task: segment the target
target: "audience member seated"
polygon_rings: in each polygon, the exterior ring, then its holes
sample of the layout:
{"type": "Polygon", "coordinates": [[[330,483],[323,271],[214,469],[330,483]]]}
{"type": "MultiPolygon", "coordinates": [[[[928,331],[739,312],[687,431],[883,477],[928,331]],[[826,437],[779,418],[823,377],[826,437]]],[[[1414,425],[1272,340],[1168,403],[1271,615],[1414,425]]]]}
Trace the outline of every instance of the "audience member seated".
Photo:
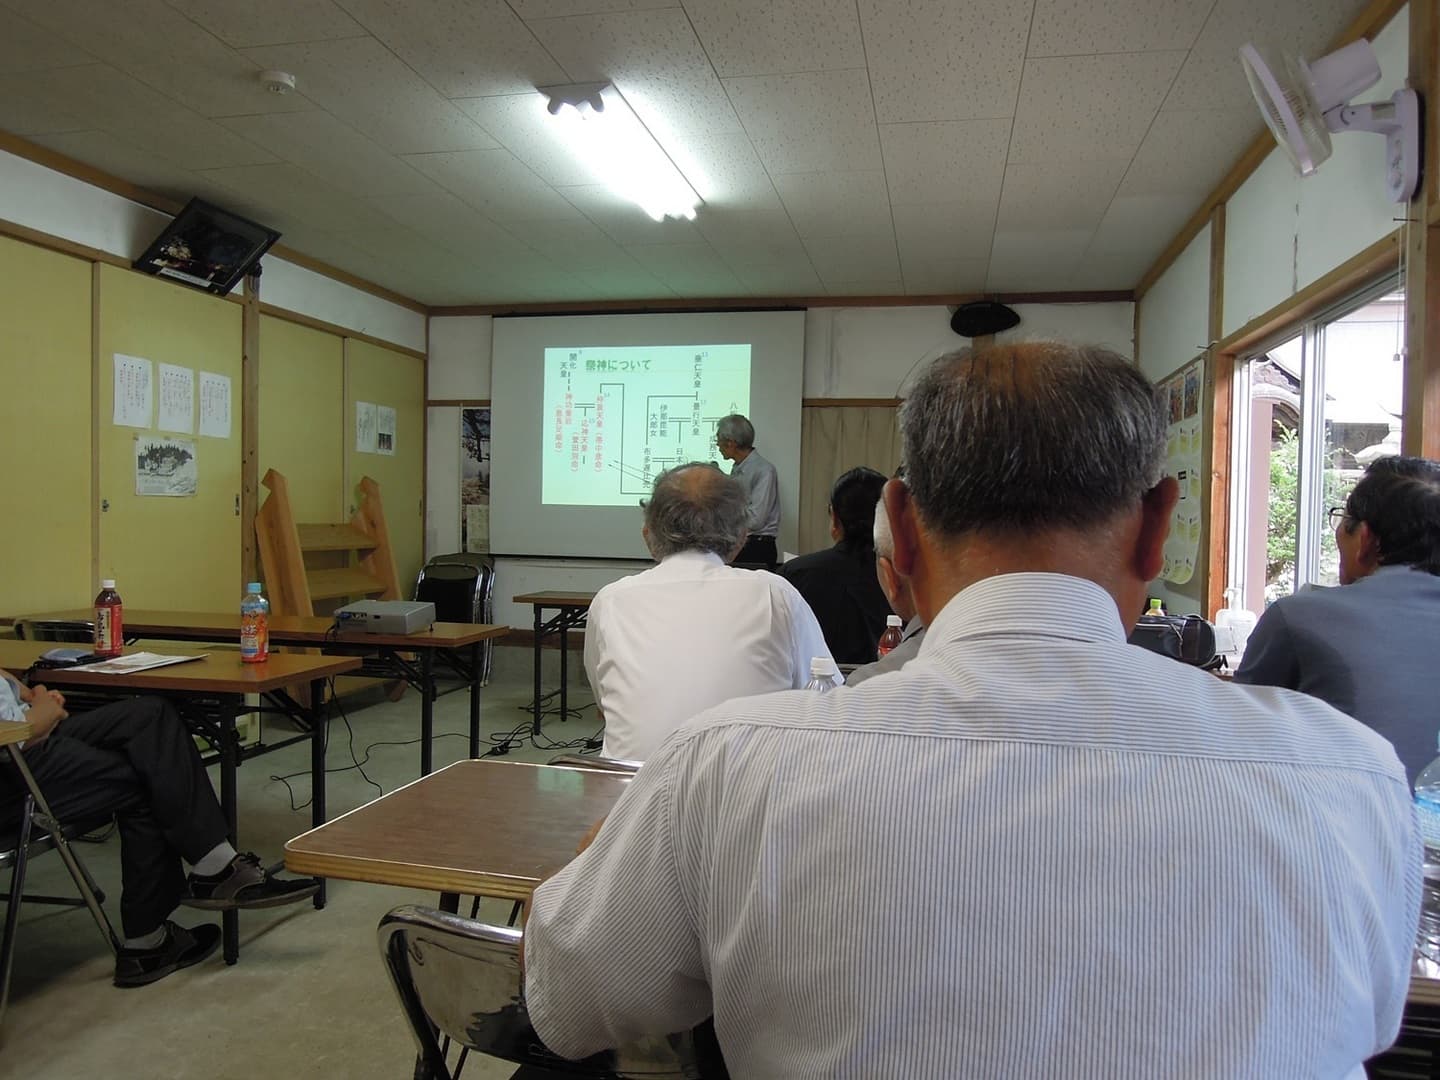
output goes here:
{"type": "Polygon", "coordinates": [[[585,667],[605,724],[604,753],[610,757],[644,761],[673,729],[693,714],[735,697],[806,686],[813,656],[830,657],[815,617],[795,589],[776,575],[725,566],[746,539],[747,499],[741,485],[711,465],[696,463],[673,468],[656,478],[651,498],[644,504],[643,536],[657,566],[599,589],[590,607],[585,634],[585,667]]]}
{"type": "Polygon", "coordinates": [[[881,589],[893,612],[904,621],[901,643],[884,657],[856,669],[846,677],[846,686],[853,686],[877,675],[899,669],[918,654],[924,634],[924,625],[919,618],[909,580],[895,569],[893,541],[883,500],[875,508],[874,526],[875,572],[881,589]]]}
{"type": "Polygon", "coordinates": [[[1440,670],[1435,647],[1440,640],[1440,463],[1413,457],[1388,457],[1372,462],[1342,508],[1331,510],[1340,560],[1338,588],[1314,588],[1279,600],[1267,608],[1250,636],[1235,678],[1238,682],[1292,688],[1322,699],[1378,732],[1393,744],[1411,782],[1437,754],[1437,734],[1440,730],[1440,670]]]}
{"type": "MultiPolygon", "coordinates": [[[[252,853],[237,853],[227,840],[227,825],[189,731],[169,704],[157,698],[130,698],[70,717],[62,693],[39,685],[26,687],[0,671],[0,722],[28,721],[35,731],[23,746],[24,757],[53,812],[61,821],[82,822],[115,814],[120,832],[122,892],[120,906],[124,940],[116,960],[114,984],[120,987],[142,986],[207,958],[221,942],[219,925],[179,926],[167,918],[179,904],[212,911],[271,907],[303,900],[318,892],[318,879],[284,879],[271,875],[252,853]],[[182,859],[192,868],[186,876],[182,859]]],[[[14,768],[0,767],[0,827],[13,828],[21,817],[26,791],[14,768]]]]}
{"type": "Polygon", "coordinates": [[[861,467],[848,470],[833,483],[829,505],[830,531],[835,546],[789,560],[781,566],[778,572],[800,592],[815,614],[836,662],[861,665],[876,660],[876,648],[891,609],[876,577],[873,533],[876,504],[886,477],[872,469],[861,467]]]}
{"type": "Polygon", "coordinates": [[[899,671],[842,692],[773,694],[729,702],[682,725],[638,773],[586,851],[536,891],[525,933],[528,1014],[546,1045],[569,1057],[694,1025],[710,1015],[731,1074],[750,1077],[1362,1076],[1362,1062],[1394,1040],[1407,992],[1420,890],[1421,851],[1403,768],[1384,739],[1323,702],[1288,690],[1234,685],[1125,642],[1158,572],[1178,485],[1164,471],[1165,416],[1153,387],[1128,359],[1098,348],[1024,342],[944,356],[919,377],[901,410],[905,475],[885,487],[897,572],[909,578],[926,635],[918,657],[899,671]]]}

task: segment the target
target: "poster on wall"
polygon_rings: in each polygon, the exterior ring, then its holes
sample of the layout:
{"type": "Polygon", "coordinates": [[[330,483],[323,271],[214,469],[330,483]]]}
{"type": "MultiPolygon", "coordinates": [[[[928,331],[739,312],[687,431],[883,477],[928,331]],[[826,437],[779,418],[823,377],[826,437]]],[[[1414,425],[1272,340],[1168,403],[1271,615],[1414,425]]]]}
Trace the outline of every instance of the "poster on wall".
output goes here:
{"type": "Polygon", "coordinates": [[[355,450],[360,453],[376,453],[378,449],[377,414],[377,406],[373,403],[356,401],[355,438],[355,450]]]}
{"type": "Polygon", "coordinates": [[[1176,478],[1179,489],[1179,498],[1172,516],[1170,533],[1163,550],[1164,566],[1161,577],[1168,582],[1179,585],[1188,583],[1194,575],[1199,562],[1202,502],[1204,495],[1202,476],[1203,463],[1202,398],[1204,357],[1200,357],[1160,384],[1162,399],[1167,404],[1166,453],[1165,473],[1176,478]]]}
{"type": "Polygon", "coordinates": [[[202,371],[199,374],[199,391],[200,407],[199,434],[203,436],[228,439],[231,435],[231,380],[229,376],[202,371]]]}
{"type": "Polygon", "coordinates": [[[489,552],[490,434],[491,410],[487,407],[474,407],[461,409],[461,550],[472,552],[489,552]]]}
{"type": "Polygon", "coordinates": [[[113,357],[114,375],[112,423],[117,426],[125,426],[146,428],[150,427],[152,412],[152,365],[149,359],[115,353],[113,357]]]}
{"type": "Polygon", "coordinates": [[[391,456],[395,455],[395,449],[397,414],[394,408],[381,405],[376,407],[376,452],[382,455],[391,456]]]}
{"type": "Polygon", "coordinates": [[[191,439],[179,439],[136,435],[135,440],[136,496],[182,497],[195,495],[198,487],[198,473],[195,441],[191,439]]]}
{"type": "Polygon", "coordinates": [[[157,424],[159,430],[190,435],[194,429],[194,370],[187,367],[160,362],[159,367],[159,394],[157,424]]]}

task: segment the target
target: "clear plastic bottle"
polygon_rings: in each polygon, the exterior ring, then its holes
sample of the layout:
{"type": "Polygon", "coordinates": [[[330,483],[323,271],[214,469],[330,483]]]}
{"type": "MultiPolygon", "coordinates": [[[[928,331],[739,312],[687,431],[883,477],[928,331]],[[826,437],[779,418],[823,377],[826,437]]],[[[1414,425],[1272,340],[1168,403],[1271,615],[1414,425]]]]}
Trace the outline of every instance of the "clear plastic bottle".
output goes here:
{"type": "Polygon", "coordinates": [[[1424,884],[1421,915],[1417,944],[1418,953],[1432,966],[1428,969],[1440,974],[1440,757],[1436,757],[1417,777],[1414,786],[1414,799],[1417,819],[1424,846],[1424,884]]]}
{"type": "Polygon", "coordinates": [[[241,601],[241,633],[240,637],[241,659],[246,662],[263,662],[268,659],[268,625],[269,603],[262,593],[261,582],[252,582],[247,584],[246,592],[241,601]]]}
{"type": "Polygon", "coordinates": [[[1148,616],[1165,616],[1166,614],[1161,598],[1157,597],[1150,597],[1148,600],[1148,608],[1144,614],[1148,616]]]}
{"type": "Polygon", "coordinates": [[[108,657],[119,656],[123,650],[123,605],[113,579],[103,579],[101,591],[94,600],[94,652],[97,656],[108,657]]]}
{"type": "Polygon", "coordinates": [[[824,693],[834,689],[838,684],[838,670],[833,659],[826,657],[813,657],[810,666],[810,679],[806,686],[806,690],[824,693]]]}
{"type": "Polygon", "coordinates": [[[899,646],[902,640],[903,632],[903,624],[900,616],[892,614],[887,616],[886,628],[878,642],[877,651],[877,658],[882,658],[899,646]]]}

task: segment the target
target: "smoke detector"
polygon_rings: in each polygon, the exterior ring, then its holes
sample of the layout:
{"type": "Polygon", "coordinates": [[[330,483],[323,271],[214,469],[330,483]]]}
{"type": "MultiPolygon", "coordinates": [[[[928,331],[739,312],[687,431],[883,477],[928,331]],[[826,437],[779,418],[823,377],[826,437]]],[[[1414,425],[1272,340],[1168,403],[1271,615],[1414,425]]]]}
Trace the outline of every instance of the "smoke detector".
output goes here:
{"type": "Polygon", "coordinates": [[[259,73],[258,77],[261,84],[267,91],[280,95],[288,94],[295,89],[296,80],[294,75],[280,70],[267,70],[259,73]]]}

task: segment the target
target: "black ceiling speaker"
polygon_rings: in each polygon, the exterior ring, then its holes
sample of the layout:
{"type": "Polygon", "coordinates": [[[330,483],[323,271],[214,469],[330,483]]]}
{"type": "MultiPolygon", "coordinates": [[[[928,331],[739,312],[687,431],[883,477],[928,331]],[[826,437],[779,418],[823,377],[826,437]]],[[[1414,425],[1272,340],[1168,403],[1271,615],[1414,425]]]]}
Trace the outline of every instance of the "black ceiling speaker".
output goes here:
{"type": "Polygon", "coordinates": [[[959,305],[952,314],[950,324],[956,334],[969,338],[993,334],[1011,329],[1019,324],[1020,320],[1018,313],[1006,305],[993,301],[977,301],[959,305]]]}

